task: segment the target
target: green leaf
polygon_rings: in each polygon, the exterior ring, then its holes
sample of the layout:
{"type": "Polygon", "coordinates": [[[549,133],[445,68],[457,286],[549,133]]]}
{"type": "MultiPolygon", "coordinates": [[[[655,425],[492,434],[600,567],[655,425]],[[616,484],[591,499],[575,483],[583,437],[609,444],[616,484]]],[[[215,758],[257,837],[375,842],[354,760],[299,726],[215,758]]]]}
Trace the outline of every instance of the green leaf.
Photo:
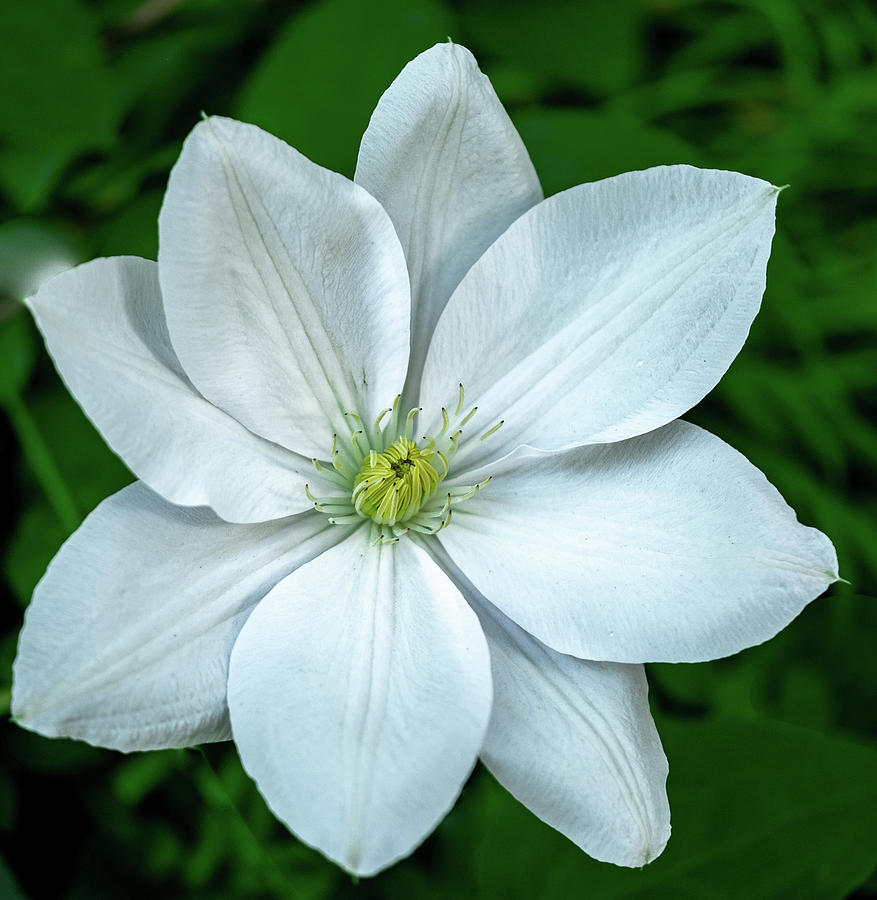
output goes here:
{"type": "Polygon", "coordinates": [[[40,500],[30,506],[19,516],[14,534],[9,541],[3,564],[6,579],[23,607],[29,601],[35,587],[49,563],[69,533],[47,502],[40,500]]]}
{"type": "Polygon", "coordinates": [[[358,0],[330,0],[312,5],[291,19],[246,81],[236,107],[236,115],[279,136],[321,165],[352,176],[360,140],[379,97],[409,60],[436,43],[446,40],[452,29],[447,14],[435,0],[386,0],[379,4],[362,3],[358,0]]]}
{"type": "MultiPolygon", "coordinates": [[[[113,56],[112,77],[120,107],[126,112],[125,152],[136,161],[159,142],[167,139],[169,125],[175,122],[193,127],[202,108],[226,115],[230,98],[229,87],[237,88],[243,72],[232,70],[228,61],[238,56],[237,46],[253,42],[254,25],[264,22],[266,10],[256,3],[227,2],[223,0],[190,1],[184,4],[138,4],[125,19],[122,27],[129,37],[122,51],[113,56]],[[158,15],[150,22],[149,12],[158,15]]],[[[251,54],[247,49],[240,53],[242,60],[251,54]]]]}
{"type": "Polygon", "coordinates": [[[124,206],[120,213],[110,218],[95,229],[92,236],[96,251],[100,256],[131,255],[156,260],[158,251],[158,217],[164,194],[163,190],[144,191],[132,202],[124,206]]]}
{"type": "Polygon", "coordinates": [[[551,194],[578,184],[657,165],[685,163],[695,165],[700,162],[698,155],[686,142],[671,132],[622,116],[587,110],[559,108],[533,108],[516,113],[513,118],[539,174],[546,194],[551,194]]]}
{"type": "MultiPolygon", "coordinates": [[[[48,740],[42,736],[19,727],[9,726],[4,737],[4,752],[15,763],[15,767],[34,773],[45,775],[60,774],[75,781],[78,775],[92,769],[101,769],[106,761],[106,751],[100,749],[78,740],[48,740]]],[[[27,802],[22,795],[22,802],[27,802]]]]}
{"type": "MultiPolygon", "coordinates": [[[[165,125],[197,86],[205,66],[236,38],[240,39],[242,29],[241,14],[247,9],[244,4],[238,9],[226,9],[214,19],[201,16],[185,23],[179,22],[173,30],[146,34],[135,41],[113,62],[113,75],[122,109],[129,110],[136,107],[138,115],[137,130],[143,130],[142,117],[146,116],[152,125],[165,125]]],[[[159,133],[154,126],[149,130],[159,133]]]]}
{"type": "Polygon", "coordinates": [[[175,142],[161,146],[154,152],[145,153],[134,145],[128,146],[105,162],[91,167],[65,184],[65,196],[75,201],[87,204],[96,210],[107,211],[125,210],[138,199],[142,192],[144,182],[152,179],[164,185],[167,180],[167,174],[179,155],[179,144],[175,142]]]}
{"type": "Polygon", "coordinates": [[[132,755],[119,764],[114,773],[113,786],[116,797],[126,806],[135,806],[160,785],[170,774],[181,767],[183,760],[181,750],[164,750],[132,755]]]}
{"type": "Polygon", "coordinates": [[[57,465],[60,475],[72,493],[78,509],[83,513],[88,512],[107,496],[131,482],[132,476],[122,462],[108,447],[72,397],[57,381],[51,390],[45,390],[31,396],[28,406],[36,425],[57,465]]]}
{"type": "Polygon", "coordinates": [[[537,820],[492,781],[482,784],[486,834],[482,852],[481,881],[502,898],[561,900],[582,894],[607,900],[642,900],[756,897],[827,900],[844,897],[867,879],[877,860],[877,750],[846,739],[772,722],[717,720],[694,722],[665,721],[658,725],[670,763],[669,789],[674,833],[662,857],[640,871],[623,869],[592,861],[567,840],[537,820]]]}
{"type": "Polygon", "coordinates": [[[10,146],[0,142],[0,189],[7,194],[10,201],[20,212],[29,213],[41,210],[73,154],[65,147],[48,145],[36,151],[28,147],[10,146]]]}
{"type": "Polygon", "coordinates": [[[783,667],[776,707],[776,711],[785,721],[810,727],[825,728],[831,723],[832,699],[826,677],[823,673],[815,668],[799,664],[787,665],[783,667]]]}
{"type": "Polygon", "coordinates": [[[610,3],[584,3],[579,0],[545,0],[537,4],[527,0],[477,0],[461,5],[460,16],[467,37],[499,57],[536,70],[549,72],[557,78],[598,94],[606,94],[621,90],[636,78],[642,61],[640,42],[644,8],[640,0],[614,0],[610,3]]]}
{"type": "Polygon", "coordinates": [[[38,3],[10,2],[0,4],[0,81],[3,85],[0,101],[0,184],[22,209],[41,206],[66,163],[84,151],[109,146],[114,139],[117,117],[112,84],[105,70],[94,17],[89,7],[77,0],[42,0],[38,3]]]}
{"type": "MultiPolygon", "coordinates": [[[[6,409],[28,467],[42,491],[61,527],[60,535],[62,539],[78,527],[84,512],[89,511],[107,496],[130,482],[131,477],[124,465],[108,448],[72,398],[57,382],[54,389],[32,395],[26,405],[18,396],[8,400],[6,409]]],[[[30,509],[20,520],[6,564],[6,571],[19,596],[29,596],[34,575],[39,572],[49,548],[60,546],[58,528],[49,526],[44,509],[38,504],[30,509]]]]}

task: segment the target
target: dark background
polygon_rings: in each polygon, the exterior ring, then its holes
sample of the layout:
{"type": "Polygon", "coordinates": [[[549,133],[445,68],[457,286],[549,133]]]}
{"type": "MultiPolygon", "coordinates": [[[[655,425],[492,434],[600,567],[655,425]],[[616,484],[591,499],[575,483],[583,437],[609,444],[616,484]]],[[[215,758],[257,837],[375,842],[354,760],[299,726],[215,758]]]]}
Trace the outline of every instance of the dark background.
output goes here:
{"type": "Polygon", "coordinates": [[[547,193],[631,169],[678,162],[742,171],[784,185],[764,307],[744,350],[713,395],[687,416],[741,449],[779,488],[803,520],[834,539],[845,578],[772,642],[714,664],[650,666],[653,705],[668,756],[674,833],[666,853],[646,870],[630,871],[592,862],[477,771],[453,813],[410,860],[358,884],[291,837],[270,815],[228,745],[127,756],[28,734],[3,719],[0,777],[0,898],[434,898],[877,898],[877,583],[877,422],[877,71],[877,7],[870,2],[649,0],[442,3],[437,0],[315,0],[309,3],[147,0],[5,0],[0,7],[0,396],[0,439],[5,485],[0,711],[8,713],[10,669],[24,605],[50,557],[88,510],[132,478],[65,394],[19,301],[47,270],[105,254],[156,255],[156,220],[169,168],[201,111],[232,115],[272,130],[319,163],[352,175],[360,135],[379,96],[408,59],[448,36],[475,52],[529,147],[547,193]]]}

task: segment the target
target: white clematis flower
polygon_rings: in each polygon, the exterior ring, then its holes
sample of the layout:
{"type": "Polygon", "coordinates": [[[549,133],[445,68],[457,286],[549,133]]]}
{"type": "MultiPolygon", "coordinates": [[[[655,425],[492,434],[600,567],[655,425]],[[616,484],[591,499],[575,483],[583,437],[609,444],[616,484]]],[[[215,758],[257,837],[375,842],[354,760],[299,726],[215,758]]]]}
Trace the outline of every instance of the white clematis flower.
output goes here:
{"type": "Polygon", "coordinates": [[[99,259],[56,277],[29,301],[58,369],[79,403],[140,480],[101,504],[58,552],[28,609],[14,671],[13,715],[28,729],[125,751],[184,746],[234,737],[244,765],[276,815],[302,839],[353,873],[372,874],[411,852],[449,811],[478,756],[509,791],[595,858],[634,867],[654,859],[668,840],[667,765],[649,710],[642,662],[710,660],[769,639],[837,578],[834,548],[820,532],[802,525],[763,475],[721,440],[677,419],[716,384],[742,346],[763,292],[778,190],[764,181],[728,172],[668,166],[585,184],[544,200],[526,151],[488,82],[464,48],[445,43],[410,62],[380,101],[362,143],[354,182],[323,169],[258,128],[215,117],[194,128],[171,175],[161,216],[159,263],[132,258],[99,259]]]}

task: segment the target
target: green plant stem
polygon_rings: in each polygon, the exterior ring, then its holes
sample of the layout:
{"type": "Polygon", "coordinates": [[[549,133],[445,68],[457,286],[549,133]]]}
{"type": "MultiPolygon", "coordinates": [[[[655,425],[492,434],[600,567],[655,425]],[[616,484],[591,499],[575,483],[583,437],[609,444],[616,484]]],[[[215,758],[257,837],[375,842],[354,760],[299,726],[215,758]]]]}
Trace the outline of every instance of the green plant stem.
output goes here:
{"type": "Polygon", "coordinates": [[[2,402],[26,458],[54,512],[66,530],[71,533],[79,526],[81,518],[72,495],[58,468],[48,447],[27,407],[17,395],[4,397],[2,402]]]}

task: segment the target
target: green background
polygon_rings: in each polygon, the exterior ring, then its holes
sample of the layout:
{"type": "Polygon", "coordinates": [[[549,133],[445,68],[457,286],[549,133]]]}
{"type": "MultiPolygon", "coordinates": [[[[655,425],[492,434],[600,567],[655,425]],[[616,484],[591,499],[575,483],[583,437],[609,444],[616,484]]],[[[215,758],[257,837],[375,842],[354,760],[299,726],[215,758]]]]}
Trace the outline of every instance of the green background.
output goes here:
{"type": "Polygon", "coordinates": [[[126,756],[72,742],[44,740],[3,720],[0,778],[0,898],[425,898],[429,897],[588,898],[877,898],[877,516],[877,71],[877,8],[869,2],[800,0],[545,2],[402,0],[319,0],[302,4],[224,0],[10,0],[0,5],[0,397],[0,439],[6,476],[0,706],[7,713],[11,663],[24,606],[47,561],[88,510],[132,478],[65,393],[20,302],[40,266],[115,254],[156,255],[156,220],[169,168],[201,110],[255,121],[322,164],[352,175],[360,135],[378,98],[405,62],[448,35],[473,50],[522,133],[547,193],[631,169],[678,162],[743,171],[791,187],[782,193],[764,306],[744,350],[714,393],[687,416],[742,450],[776,484],[804,521],[834,539],[845,578],[772,642],[708,665],[650,666],[652,703],[669,759],[674,833],[665,855],[642,871],[594,863],[511,799],[479,769],[454,810],[413,857],[374,879],[355,882],[284,831],[243,774],[231,745],[126,756]]]}

